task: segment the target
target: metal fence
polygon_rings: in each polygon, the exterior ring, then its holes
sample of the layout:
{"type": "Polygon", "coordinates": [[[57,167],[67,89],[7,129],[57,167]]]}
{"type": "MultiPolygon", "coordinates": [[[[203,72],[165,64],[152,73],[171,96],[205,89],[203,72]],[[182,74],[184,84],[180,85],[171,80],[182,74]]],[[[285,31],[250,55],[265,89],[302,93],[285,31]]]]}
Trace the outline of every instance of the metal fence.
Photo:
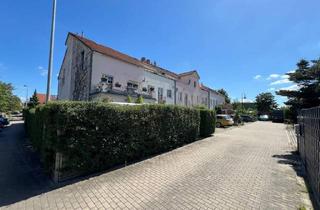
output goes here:
{"type": "Polygon", "coordinates": [[[299,126],[297,130],[298,142],[298,149],[302,160],[305,166],[310,186],[314,194],[314,197],[319,207],[320,205],[320,161],[319,163],[320,157],[320,107],[314,107],[316,108],[304,109],[300,111],[298,118],[298,122],[299,126]]]}

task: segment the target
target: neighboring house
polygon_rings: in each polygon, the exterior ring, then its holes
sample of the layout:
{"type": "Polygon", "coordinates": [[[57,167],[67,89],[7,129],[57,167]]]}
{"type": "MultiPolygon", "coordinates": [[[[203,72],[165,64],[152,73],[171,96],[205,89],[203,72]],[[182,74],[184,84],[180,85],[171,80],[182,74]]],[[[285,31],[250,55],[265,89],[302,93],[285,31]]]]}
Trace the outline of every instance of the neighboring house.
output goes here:
{"type": "MultiPolygon", "coordinates": [[[[46,94],[37,93],[36,95],[38,99],[40,104],[45,104],[46,102],[46,94]]],[[[55,101],[53,100],[57,100],[57,96],[55,95],[51,95],[50,100],[55,101]]]]}
{"type": "Polygon", "coordinates": [[[199,83],[200,77],[196,70],[178,74],[160,67],[155,63],[145,58],[137,59],[110,48],[98,44],[93,41],[69,32],[66,42],[67,47],[63,62],[59,73],[58,96],[58,100],[100,100],[107,99],[116,102],[126,102],[129,95],[134,99],[140,96],[144,97],[144,102],[149,103],[157,103],[174,104],[188,106],[204,105],[209,108],[213,108],[219,104],[224,104],[224,97],[215,91],[199,83]]]}

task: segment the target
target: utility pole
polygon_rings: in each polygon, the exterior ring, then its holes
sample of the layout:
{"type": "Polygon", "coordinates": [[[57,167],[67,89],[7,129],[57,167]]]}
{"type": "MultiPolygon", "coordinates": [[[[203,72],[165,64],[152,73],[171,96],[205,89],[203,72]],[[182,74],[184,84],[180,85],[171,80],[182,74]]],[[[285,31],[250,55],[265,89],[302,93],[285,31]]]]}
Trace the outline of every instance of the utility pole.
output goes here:
{"type": "Polygon", "coordinates": [[[51,88],[51,80],[52,74],[53,62],[54,44],[54,38],[55,28],[56,10],[56,0],[53,0],[52,16],[51,31],[50,45],[49,58],[48,74],[47,85],[46,102],[47,104],[49,100],[50,102],[51,88]]]}

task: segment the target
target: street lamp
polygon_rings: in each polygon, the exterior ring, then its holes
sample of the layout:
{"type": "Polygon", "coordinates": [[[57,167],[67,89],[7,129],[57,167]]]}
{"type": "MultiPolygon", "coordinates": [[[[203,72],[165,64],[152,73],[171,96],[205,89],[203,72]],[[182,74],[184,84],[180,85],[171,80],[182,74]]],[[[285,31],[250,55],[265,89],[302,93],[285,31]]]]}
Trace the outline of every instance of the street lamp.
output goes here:
{"type": "Polygon", "coordinates": [[[26,95],[25,106],[27,106],[28,98],[28,86],[26,85],[23,86],[26,88],[26,95]]]}
{"type": "Polygon", "coordinates": [[[48,74],[47,85],[46,102],[50,101],[51,90],[51,81],[52,73],[53,63],[54,39],[55,28],[56,10],[56,0],[53,0],[52,16],[51,33],[50,44],[49,59],[48,74]]]}

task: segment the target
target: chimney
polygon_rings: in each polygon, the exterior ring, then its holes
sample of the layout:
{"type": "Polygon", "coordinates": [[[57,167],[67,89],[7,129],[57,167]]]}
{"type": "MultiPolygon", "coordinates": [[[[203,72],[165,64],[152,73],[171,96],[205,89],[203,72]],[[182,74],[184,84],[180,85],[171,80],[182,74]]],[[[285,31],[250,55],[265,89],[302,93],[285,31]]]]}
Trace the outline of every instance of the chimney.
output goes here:
{"type": "Polygon", "coordinates": [[[141,59],[141,62],[145,62],[146,60],[145,56],[144,58],[143,56],[141,59]]]}

